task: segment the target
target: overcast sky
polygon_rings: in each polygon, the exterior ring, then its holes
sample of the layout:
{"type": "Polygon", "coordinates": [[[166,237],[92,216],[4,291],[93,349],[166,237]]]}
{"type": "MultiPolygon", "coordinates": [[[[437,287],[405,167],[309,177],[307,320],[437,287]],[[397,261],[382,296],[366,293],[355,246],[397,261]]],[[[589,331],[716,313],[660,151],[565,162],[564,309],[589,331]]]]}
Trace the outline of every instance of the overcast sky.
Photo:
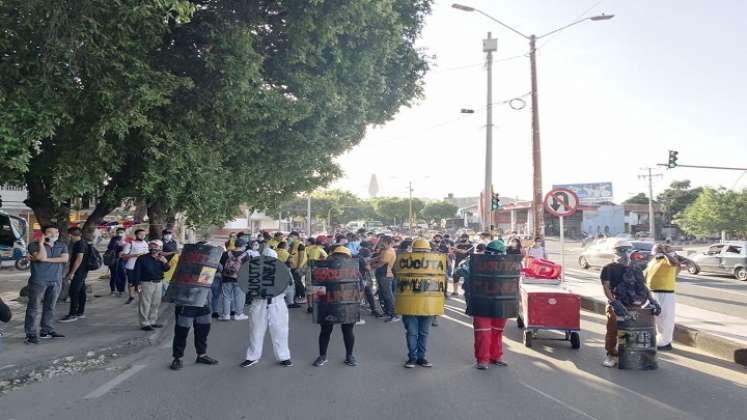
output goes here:
{"type": "MultiPolygon", "coordinates": [[[[638,178],[642,168],[665,162],[668,149],[679,150],[679,163],[747,167],[747,118],[745,112],[747,61],[744,18],[747,14],[747,2],[736,0],[605,0],[461,0],[528,34],[543,34],[581,17],[604,13],[617,15],[613,20],[583,23],[539,42],[538,61],[540,118],[545,192],[553,184],[612,181],[617,202],[648,189],[646,181],[638,178]]],[[[481,41],[490,30],[499,41],[494,63],[494,103],[526,94],[530,89],[528,51],[527,41],[481,15],[452,9],[450,1],[436,1],[432,14],[427,19],[420,44],[434,57],[434,65],[426,78],[425,97],[410,108],[403,108],[394,120],[381,127],[371,128],[360,145],[338,159],[346,175],[333,185],[367,198],[370,174],[377,173],[381,195],[406,196],[408,181],[412,180],[415,196],[441,198],[452,192],[458,196],[476,196],[484,184],[486,75],[481,41]],[[460,108],[475,108],[476,114],[460,114],[460,108]]],[[[530,100],[525,110],[516,111],[505,105],[494,105],[494,179],[495,191],[509,197],[531,198],[530,100]]],[[[663,178],[656,181],[655,190],[661,190],[673,180],[690,179],[696,185],[747,186],[747,175],[738,180],[742,172],[687,169],[662,170],[663,178]]]]}

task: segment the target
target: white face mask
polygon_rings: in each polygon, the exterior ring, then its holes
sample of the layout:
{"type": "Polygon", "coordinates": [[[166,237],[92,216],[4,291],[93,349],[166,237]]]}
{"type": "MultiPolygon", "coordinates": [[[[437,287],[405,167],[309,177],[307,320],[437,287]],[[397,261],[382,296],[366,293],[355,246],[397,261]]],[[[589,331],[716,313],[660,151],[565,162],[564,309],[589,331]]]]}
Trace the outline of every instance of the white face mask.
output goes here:
{"type": "Polygon", "coordinates": [[[252,245],[252,249],[256,251],[257,250],[259,249],[259,244],[256,244],[256,243],[252,245]]]}
{"type": "Polygon", "coordinates": [[[172,235],[168,234],[166,235],[164,235],[163,239],[166,241],[170,241],[172,239],[172,235]]]}
{"type": "Polygon", "coordinates": [[[51,235],[47,237],[49,240],[49,242],[53,244],[54,243],[59,239],[59,234],[54,234],[56,235],[51,235]]]}

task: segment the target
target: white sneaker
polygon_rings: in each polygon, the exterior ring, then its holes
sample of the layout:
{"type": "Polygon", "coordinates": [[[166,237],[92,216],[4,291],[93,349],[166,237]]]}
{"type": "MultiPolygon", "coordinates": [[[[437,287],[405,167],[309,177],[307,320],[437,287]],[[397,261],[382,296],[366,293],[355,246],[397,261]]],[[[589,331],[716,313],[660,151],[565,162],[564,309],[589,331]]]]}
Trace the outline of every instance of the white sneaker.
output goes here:
{"type": "Polygon", "coordinates": [[[613,357],[609,355],[607,355],[604,360],[603,359],[602,365],[609,368],[615,367],[617,364],[617,360],[613,357]]]}
{"type": "Polygon", "coordinates": [[[231,317],[230,316],[226,316],[224,315],[219,317],[219,320],[224,321],[230,321],[231,319],[231,317]]]}
{"type": "Polygon", "coordinates": [[[248,316],[244,314],[239,314],[241,315],[236,315],[234,316],[234,320],[238,320],[236,321],[243,320],[247,320],[248,318],[248,316]]]}
{"type": "Polygon", "coordinates": [[[355,325],[365,325],[366,323],[367,322],[363,319],[362,319],[358,321],[357,321],[355,325]]]}

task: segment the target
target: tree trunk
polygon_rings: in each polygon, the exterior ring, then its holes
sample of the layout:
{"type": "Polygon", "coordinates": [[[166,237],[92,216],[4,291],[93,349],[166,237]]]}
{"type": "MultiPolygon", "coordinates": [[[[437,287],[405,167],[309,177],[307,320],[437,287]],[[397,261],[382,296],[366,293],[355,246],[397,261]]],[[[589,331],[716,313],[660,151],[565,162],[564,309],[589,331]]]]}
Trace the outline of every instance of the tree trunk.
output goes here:
{"type": "Polygon", "coordinates": [[[51,195],[43,178],[33,173],[33,168],[25,174],[28,197],[24,202],[28,207],[32,209],[38,222],[42,228],[46,226],[55,226],[59,230],[60,240],[67,241],[69,223],[70,207],[62,203],[55,203],[51,195]]]}
{"type": "Polygon", "coordinates": [[[166,223],[170,215],[166,213],[161,200],[156,200],[147,204],[147,212],[149,220],[149,239],[162,239],[162,230],[166,228],[166,223]]]}

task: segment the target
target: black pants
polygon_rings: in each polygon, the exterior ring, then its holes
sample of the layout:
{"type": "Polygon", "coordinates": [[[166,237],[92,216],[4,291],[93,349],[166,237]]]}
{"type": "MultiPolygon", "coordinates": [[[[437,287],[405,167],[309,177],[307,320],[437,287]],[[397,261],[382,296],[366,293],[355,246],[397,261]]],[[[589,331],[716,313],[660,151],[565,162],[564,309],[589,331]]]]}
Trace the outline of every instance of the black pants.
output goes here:
{"type": "MultiPolygon", "coordinates": [[[[321,328],[319,336],[319,354],[322,356],[326,356],[328,347],[334,324],[328,323],[320,324],[321,328]]],[[[347,356],[351,356],[353,353],[355,339],[353,330],[355,323],[350,323],[348,324],[341,324],[342,333],[347,356]]]]}
{"type": "Polygon", "coordinates": [[[70,309],[69,314],[75,316],[83,315],[85,310],[85,306],[87,298],[86,291],[85,280],[87,276],[87,272],[81,273],[77,272],[70,283],[69,291],[70,303],[70,309]]]}
{"type": "Polygon", "coordinates": [[[305,297],[306,293],[305,287],[302,281],[302,273],[297,270],[292,270],[293,280],[294,278],[295,291],[295,295],[296,299],[299,299],[305,297]]]}
{"type": "Polygon", "coordinates": [[[207,341],[211,326],[211,312],[209,307],[175,306],[176,318],[175,329],[172,349],[174,358],[183,358],[186,345],[186,341],[191,327],[194,326],[194,342],[197,355],[203,355],[207,353],[207,341]]]}
{"type": "Polygon", "coordinates": [[[111,292],[119,291],[120,292],[124,292],[127,280],[126,278],[127,274],[122,261],[117,260],[113,265],[109,266],[110,272],[110,283],[109,283],[111,292]]]}

